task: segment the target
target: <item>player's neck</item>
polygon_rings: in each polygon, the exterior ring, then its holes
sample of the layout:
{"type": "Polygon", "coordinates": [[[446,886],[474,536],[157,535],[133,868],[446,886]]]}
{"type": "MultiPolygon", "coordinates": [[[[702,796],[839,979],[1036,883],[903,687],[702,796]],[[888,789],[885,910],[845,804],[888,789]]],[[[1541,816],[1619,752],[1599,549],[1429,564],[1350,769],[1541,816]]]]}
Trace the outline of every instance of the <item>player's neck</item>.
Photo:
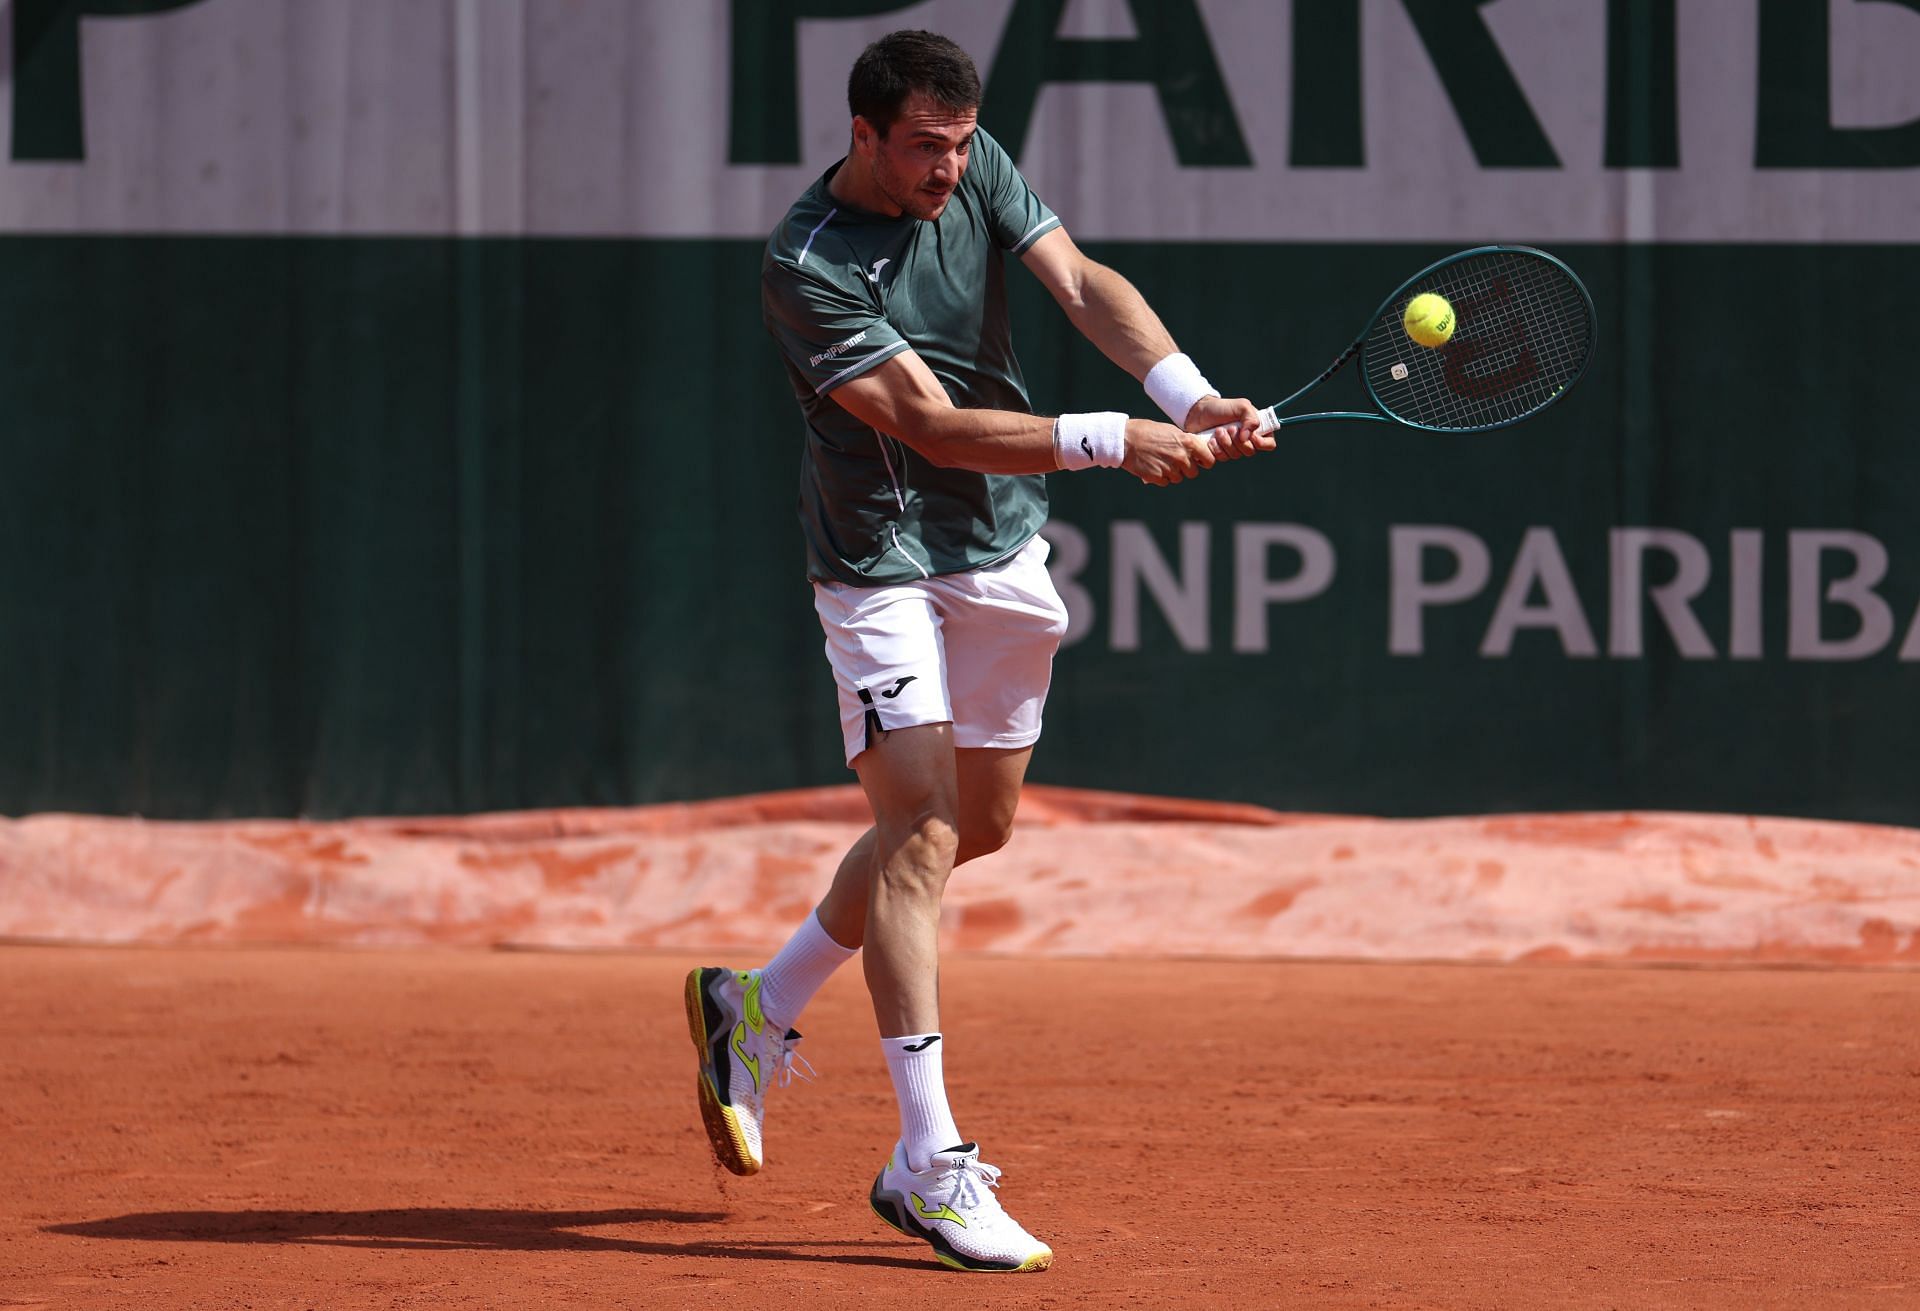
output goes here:
{"type": "Polygon", "coordinates": [[[890,201],[876,183],[870,167],[855,154],[849,153],[829,180],[827,189],[834,200],[845,206],[885,217],[901,217],[904,211],[890,201]]]}

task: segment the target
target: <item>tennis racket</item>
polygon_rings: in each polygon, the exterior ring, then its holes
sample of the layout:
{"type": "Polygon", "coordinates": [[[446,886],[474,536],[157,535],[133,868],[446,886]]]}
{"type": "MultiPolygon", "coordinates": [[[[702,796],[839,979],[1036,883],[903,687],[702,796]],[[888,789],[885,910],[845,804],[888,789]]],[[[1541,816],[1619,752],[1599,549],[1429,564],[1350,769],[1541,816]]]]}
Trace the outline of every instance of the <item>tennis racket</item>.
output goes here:
{"type": "Polygon", "coordinates": [[[1505,427],[1537,414],[1559,400],[1585,373],[1595,345],[1595,311],[1588,290],[1564,263],[1546,252],[1524,246],[1484,246],[1456,253],[1422,270],[1387,297],[1358,338],[1318,377],[1283,400],[1258,412],[1263,436],[1287,425],[1332,420],[1394,422],[1434,432],[1481,432],[1505,427]],[[1331,378],[1357,356],[1373,411],[1331,411],[1284,416],[1279,412],[1331,378]],[[1457,323],[1450,341],[1437,348],[1422,347],[1409,337],[1401,321],[1409,300],[1431,291],[1451,303],[1457,323]]]}

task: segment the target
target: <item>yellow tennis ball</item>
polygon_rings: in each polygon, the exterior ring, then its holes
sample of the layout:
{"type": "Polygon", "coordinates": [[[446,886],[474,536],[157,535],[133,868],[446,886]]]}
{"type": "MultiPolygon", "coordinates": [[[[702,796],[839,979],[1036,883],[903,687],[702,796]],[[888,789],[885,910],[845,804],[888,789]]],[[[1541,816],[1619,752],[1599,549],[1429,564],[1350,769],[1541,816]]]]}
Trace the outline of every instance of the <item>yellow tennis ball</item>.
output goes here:
{"type": "Polygon", "coordinates": [[[1435,293],[1423,293],[1412,298],[1403,313],[1403,326],[1408,336],[1416,343],[1424,347],[1436,348],[1446,344],[1452,337],[1455,327],[1455,318],[1452,306],[1447,299],[1435,293]]]}

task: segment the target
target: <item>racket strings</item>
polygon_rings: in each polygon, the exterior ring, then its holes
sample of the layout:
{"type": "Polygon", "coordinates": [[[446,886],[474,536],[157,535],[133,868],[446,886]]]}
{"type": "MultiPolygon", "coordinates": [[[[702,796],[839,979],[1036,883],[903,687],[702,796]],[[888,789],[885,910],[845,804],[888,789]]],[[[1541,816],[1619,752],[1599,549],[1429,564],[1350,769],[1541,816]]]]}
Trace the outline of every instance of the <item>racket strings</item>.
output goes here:
{"type": "Polygon", "coordinates": [[[1590,305],[1572,278],[1556,262],[1527,251],[1503,249],[1447,264],[1405,291],[1371,329],[1362,354],[1368,387],[1383,409],[1401,420],[1430,428],[1460,431],[1504,425],[1547,405],[1582,373],[1594,340],[1590,305]],[[1405,335],[1399,312],[1413,296],[1427,292],[1442,294],[1454,308],[1456,327],[1450,343],[1435,350],[1417,346],[1405,335]]]}

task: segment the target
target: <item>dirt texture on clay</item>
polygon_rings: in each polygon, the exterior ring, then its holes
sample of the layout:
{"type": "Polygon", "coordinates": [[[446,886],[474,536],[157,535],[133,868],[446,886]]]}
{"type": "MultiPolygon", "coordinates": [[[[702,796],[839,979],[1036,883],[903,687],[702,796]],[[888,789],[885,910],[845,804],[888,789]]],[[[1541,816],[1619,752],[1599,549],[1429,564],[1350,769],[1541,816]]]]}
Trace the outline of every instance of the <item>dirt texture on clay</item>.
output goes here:
{"type": "Polygon", "coordinates": [[[1046,1307],[1910,1307],[1920,1302],[1920,973],[1854,970],[953,959],[943,969],[948,1077],[961,1126],[1005,1172],[1003,1202],[1059,1254],[1051,1272],[1017,1277],[954,1274],[870,1215],[864,1197],[898,1127],[857,963],[832,981],[801,1022],[819,1079],[774,1094],[764,1174],[739,1180],[715,1169],[700,1129],[679,986],[688,966],[714,962],[680,954],[20,947],[0,955],[0,1308],[723,1307],[971,1304],[1046,1307]]]}

